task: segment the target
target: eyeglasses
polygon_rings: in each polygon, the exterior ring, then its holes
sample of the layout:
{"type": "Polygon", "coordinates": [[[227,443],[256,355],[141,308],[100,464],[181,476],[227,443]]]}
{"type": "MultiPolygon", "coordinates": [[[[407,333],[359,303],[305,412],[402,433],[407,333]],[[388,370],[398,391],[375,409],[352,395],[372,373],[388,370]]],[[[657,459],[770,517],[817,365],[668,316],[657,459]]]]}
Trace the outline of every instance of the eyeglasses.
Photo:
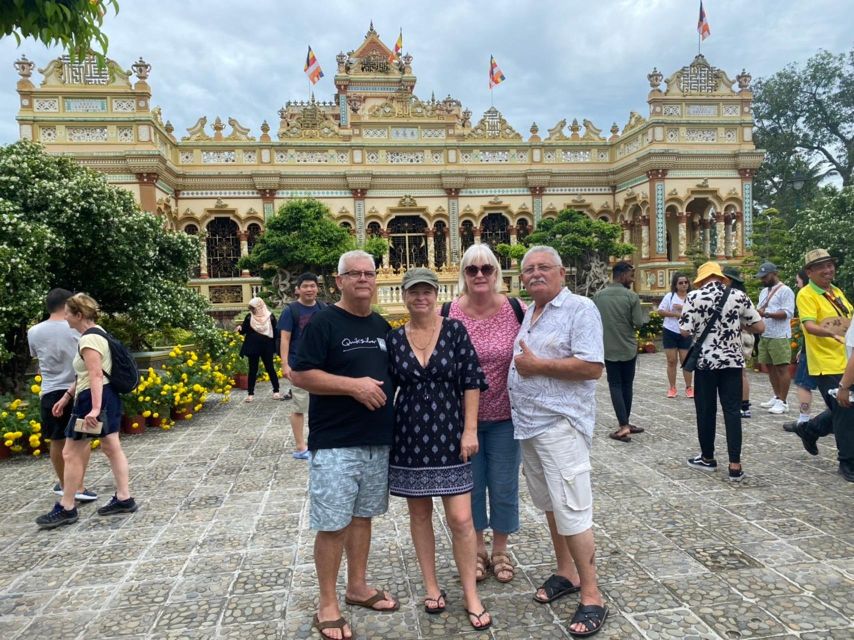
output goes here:
{"type": "Polygon", "coordinates": [[[469,265],[465,267],[464,271],[467,276],[472,277],[476,277],[480,271],[483,275],[483,276],[488,277],[492,275],[495,271],[495,267],[489,264],[485,264],[483,265],[469,265]]]}
{"type": "Polygon", "coordinates": [[[530,275],[537,271],[545,273],[557,268],[560,268],[560,265],[545,265],[542,264],[538,265],[532,265],[524,268],[521,272],[525,275],[530,275]]]}
{"type": "Polygon", "coordinates": [[[683,280],[681,280],[676,283],[678,285],[688,285],[689,283],[690,282],[683,280]]]}
{"type": "Polygon", "coordinates": [[[375,279],[377,275],[377,271],[355,270],[349,270],[351,271],[342,272],[339,276],[346,276],[354,280],[358,280],[362,278],[369,280],[375,279]]]}

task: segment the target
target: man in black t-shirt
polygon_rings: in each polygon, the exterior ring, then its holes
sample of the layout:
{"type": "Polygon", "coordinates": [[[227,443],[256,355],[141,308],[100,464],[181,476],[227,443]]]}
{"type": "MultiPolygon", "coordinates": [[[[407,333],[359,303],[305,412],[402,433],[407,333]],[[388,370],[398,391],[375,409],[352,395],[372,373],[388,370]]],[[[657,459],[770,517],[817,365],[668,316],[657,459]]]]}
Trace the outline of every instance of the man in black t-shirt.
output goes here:
{"type": "Polygon", "coordinates": [[[372,310],[371,305],[376,287],[376,269],[372,256],[362,251],[351,251],[340,256],[336,281],[341,293],[340,302],[317,313],[306,327],[291,374],[294,384],[309,391],[311,423],[308,445],[311,456],[309,465],[310,525],[316,532],[314,554],[319,586],[319,606],[313,625],[320,631],[338,629],[342,637],[349,626],[341,616],[336,591],[336,583],[343,551],[346,547],[349,568],[345,602],[377,611],[395,611],[400,603],[385,591],[368,586],[365,575],[371,536],[371,518],[386,512],[388,505],[388,459],[392,436],[392,389],[385,338],[391,326],[372,310]]]}

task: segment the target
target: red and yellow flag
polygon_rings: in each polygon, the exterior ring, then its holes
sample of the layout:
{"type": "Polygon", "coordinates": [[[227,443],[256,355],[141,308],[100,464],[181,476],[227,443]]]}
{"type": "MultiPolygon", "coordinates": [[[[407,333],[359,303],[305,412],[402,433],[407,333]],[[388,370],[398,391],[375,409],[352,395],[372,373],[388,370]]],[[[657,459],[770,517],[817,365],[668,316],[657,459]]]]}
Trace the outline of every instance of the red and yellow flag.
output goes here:
{"type": "Polygon", "coordinates": [[[324,76],[316,56],[309,45],[304,70],[309,79],[312,84],[315,84],[324,76]]]}
{"type": "Polygon", "coordinates": [[[491,54],[490,58],[489,79],[489,87],[490,89],[504,81],[506,77],[498,66],[498,65],[493,56],[491,54]]]}
{"type": "Polygon", "coordinates": [[[389,58],[389,63],[400,59],[402,55],[403,43],[402,32],[402,28],[395,44],[394,49],[389,58]]]}
{"type": "Polygon", "coordinates": [[[704,10],[702,0],[701,0],[700,4],[699,17],[698,21],[697,30],[702,40],[704,40],[710,36],[710,28],[707,16],[704,10]]]}

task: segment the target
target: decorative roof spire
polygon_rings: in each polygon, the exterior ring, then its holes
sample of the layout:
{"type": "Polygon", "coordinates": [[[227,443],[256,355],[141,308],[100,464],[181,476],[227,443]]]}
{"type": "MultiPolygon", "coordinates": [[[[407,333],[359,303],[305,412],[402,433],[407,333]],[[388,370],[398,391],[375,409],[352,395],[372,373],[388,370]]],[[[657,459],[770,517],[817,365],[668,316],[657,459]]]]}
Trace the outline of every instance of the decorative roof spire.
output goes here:
{"type": "Polygon", "coordinates": [[[374,28],[373,22],[371,19],[370,23],[369,30],[366,34],[365,38],[368,39],[371,35],[378,36],[378,35],[374,28]]]}

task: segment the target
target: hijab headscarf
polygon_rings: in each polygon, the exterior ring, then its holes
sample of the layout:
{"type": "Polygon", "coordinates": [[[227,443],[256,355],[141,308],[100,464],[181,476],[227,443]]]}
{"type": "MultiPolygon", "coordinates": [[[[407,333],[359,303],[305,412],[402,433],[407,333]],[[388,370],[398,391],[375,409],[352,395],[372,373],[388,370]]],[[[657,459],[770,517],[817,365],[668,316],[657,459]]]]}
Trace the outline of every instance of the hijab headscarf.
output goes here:
{"type": "Polygon", "coordinates": [[[250,321],[251,328],[256,332],[271,338],[273,337],[273,330],[271,322],[271,313],[262,298],[254,297],[249,302],[249,307],[251,312],[250,321]]]}

